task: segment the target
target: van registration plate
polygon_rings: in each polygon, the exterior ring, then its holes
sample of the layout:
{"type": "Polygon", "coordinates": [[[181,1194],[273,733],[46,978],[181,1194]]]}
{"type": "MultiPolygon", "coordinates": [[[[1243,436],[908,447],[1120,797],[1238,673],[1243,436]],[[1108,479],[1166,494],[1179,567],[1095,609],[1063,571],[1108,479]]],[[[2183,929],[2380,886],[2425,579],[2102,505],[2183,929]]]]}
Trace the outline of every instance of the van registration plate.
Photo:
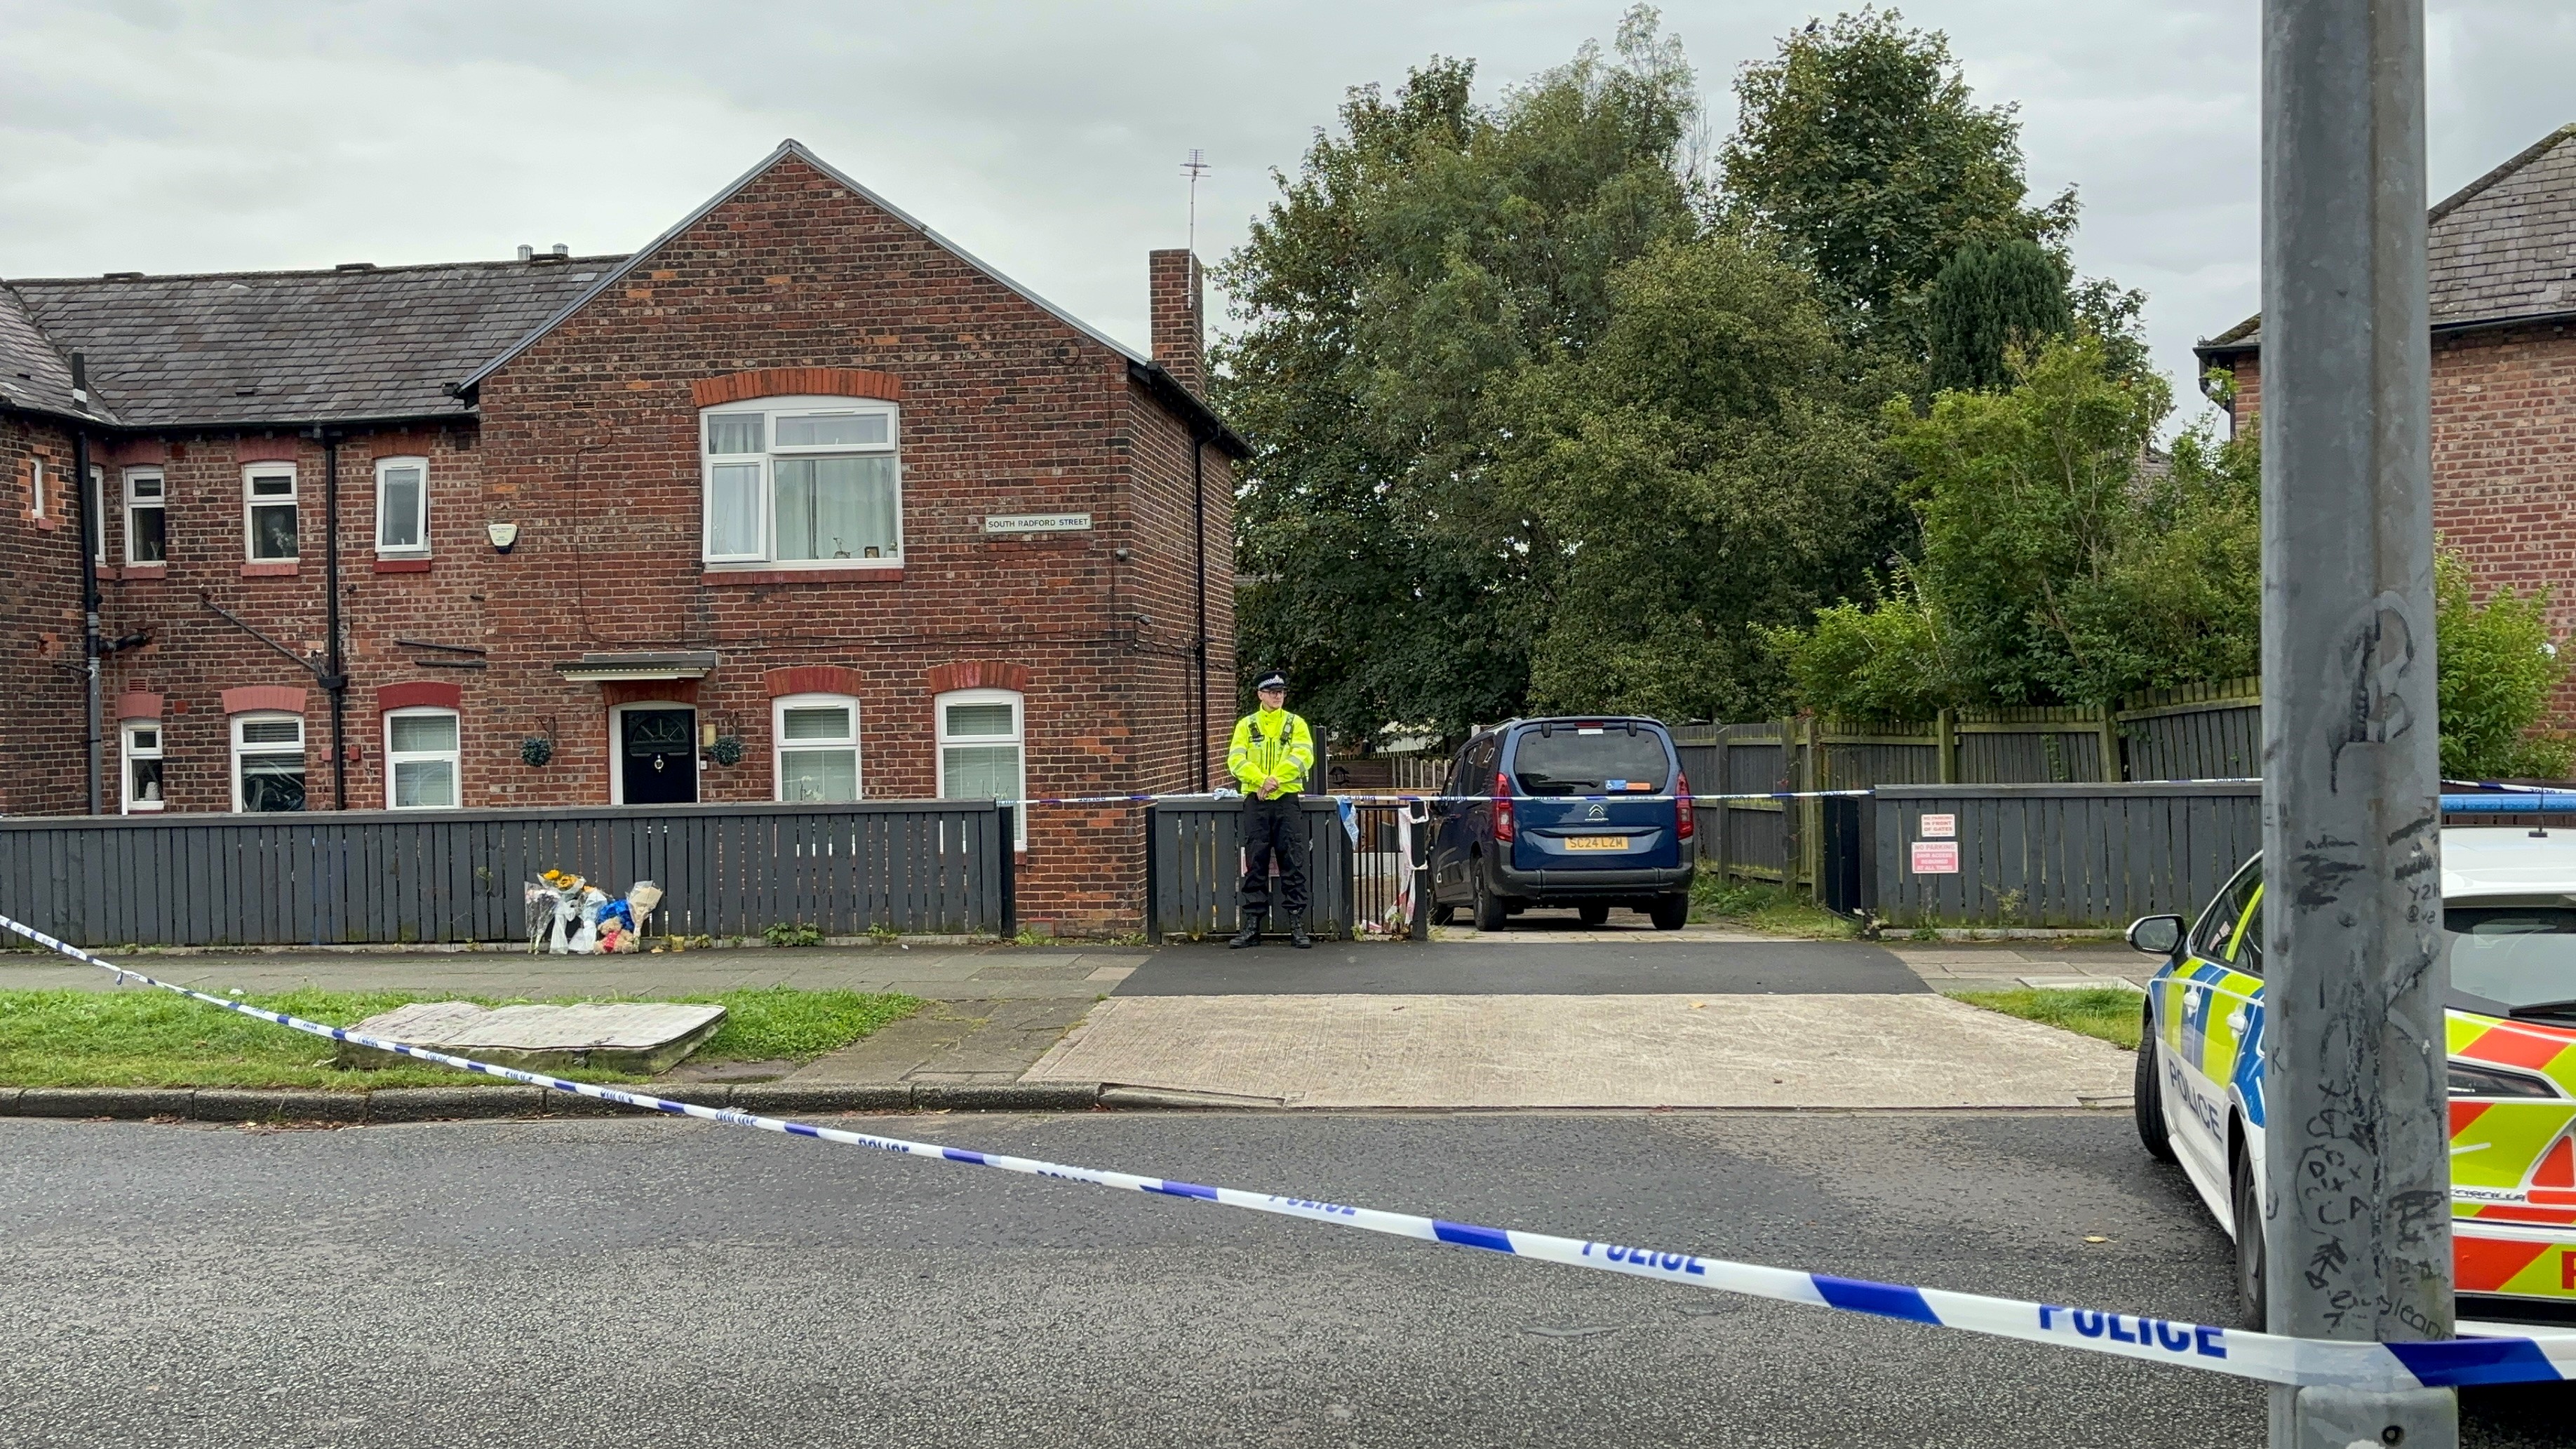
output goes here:
{"type": "Polygon", "coordinates": [[[1565,847],[1570,851],[1626,851],[1629,847],[1629,838],[1624,836],[1593,835],[1566,837],[1565,847]]]}

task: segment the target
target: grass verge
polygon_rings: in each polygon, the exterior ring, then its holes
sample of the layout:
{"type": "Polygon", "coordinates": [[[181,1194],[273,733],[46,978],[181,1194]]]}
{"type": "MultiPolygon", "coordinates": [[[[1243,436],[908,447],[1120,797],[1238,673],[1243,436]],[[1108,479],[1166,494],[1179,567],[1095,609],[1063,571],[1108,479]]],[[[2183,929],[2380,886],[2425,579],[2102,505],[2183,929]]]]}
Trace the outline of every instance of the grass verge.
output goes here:
{"type": "MultiPolygon", "coordinates": [[[[341,1089],[457,1085],[480,1078],[455,1069],[416,1063],[363,1072],[333,1066],[333,1042],[148,988],[115,991],[0,991],[0,1085],[35,1087],[201,1087],[341,1089]]],[[[803,991],[782,986],[669,999],[726,1006],[726,1022],[689,1060],[808,1060],[840,1048],[916,1011],[925,1003],[911,996],[845,991],[803,991]]],[[[531,1001],[413,992],[357,993],[304,990],[241,998],[249,1004],[340,1027],[412,1001],[466,999],[491,1007],[531,1001]]],[[[603,1084],[641,1080],[631,1075],[576,1069],[560,1075],[603,1084]]]]}
{"type": "Polygon", "coordinates": [[[2044,989],[1952,993],[1954,998],[1974,1006],[2101,1039],[2133,1051],[2137,1049],[2141,1035],[2143,999],[2140,993],[2123,988],[2091,988],[2070,990],[2044,989]]]}
{"type": "Polygon", "coordinates": [[[1725,881],[1711,874],[1701,874],[1694,880],[1692,922],[1724,923],[1779,936],[1815,939],[1850,939],[1857,935],[1857,923],[1823,909],[1803,892],[1770,883],[1725,881]]]}

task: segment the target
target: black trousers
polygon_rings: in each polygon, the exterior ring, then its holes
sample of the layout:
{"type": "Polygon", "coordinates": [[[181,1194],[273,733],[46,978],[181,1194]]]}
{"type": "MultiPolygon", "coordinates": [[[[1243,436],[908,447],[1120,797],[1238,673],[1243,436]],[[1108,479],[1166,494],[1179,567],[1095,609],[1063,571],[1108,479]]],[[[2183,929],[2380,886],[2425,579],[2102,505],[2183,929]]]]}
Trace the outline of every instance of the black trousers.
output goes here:
{"type": "Polygon", "coordinates": [[[1270,907],[1269,876],[1274,855],[1278,863],[1282,902],[1289,925],[1302,923],[1308,900],[1306,833],[1300,793],[1288,792],[1267,800],[1247,795],[1241,815],[1245,868],[1238,897],[1245,922],[1267,913],[1270,907]]]}

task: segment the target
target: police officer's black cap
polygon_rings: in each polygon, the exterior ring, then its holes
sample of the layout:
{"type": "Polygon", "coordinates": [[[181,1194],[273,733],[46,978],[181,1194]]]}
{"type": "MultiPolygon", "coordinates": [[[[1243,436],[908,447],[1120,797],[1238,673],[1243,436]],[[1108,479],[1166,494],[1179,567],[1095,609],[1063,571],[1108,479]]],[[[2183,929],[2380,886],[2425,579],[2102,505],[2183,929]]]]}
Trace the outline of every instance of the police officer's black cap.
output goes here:
{"type": "Polygon", "coordinates": [[[1274,690],[1286,690],[1288,681],[1282,672],[1274,670],[1264,675],[1256,684],[1256,691],[1274,690]]]}

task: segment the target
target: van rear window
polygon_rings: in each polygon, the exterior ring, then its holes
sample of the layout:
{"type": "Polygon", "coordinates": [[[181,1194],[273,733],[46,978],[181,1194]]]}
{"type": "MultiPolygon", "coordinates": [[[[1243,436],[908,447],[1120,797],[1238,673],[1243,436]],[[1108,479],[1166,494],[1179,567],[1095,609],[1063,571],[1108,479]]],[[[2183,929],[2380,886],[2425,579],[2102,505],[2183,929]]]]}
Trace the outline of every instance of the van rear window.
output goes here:
{"type": "Polygon", "coordinates": [[[1520,736],[1514,755],[1514,778],[1520,794],[1536,796],[1599,793],[1609,789],[1658,794],[1669,786],[1670,764],[1662,738],[1643,728],[1632,734],[1623,727],[1613,726],[1594,731],[1560,728],[1546,734],[1533,730],[1520,736]]]}

